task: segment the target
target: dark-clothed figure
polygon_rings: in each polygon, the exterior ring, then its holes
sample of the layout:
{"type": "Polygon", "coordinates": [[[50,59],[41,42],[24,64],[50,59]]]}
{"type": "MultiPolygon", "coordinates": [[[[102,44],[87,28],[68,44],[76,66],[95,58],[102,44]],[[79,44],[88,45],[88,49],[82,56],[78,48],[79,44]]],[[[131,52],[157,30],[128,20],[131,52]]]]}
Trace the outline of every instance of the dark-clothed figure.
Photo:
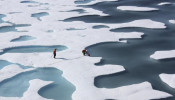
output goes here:
{"type": "Polygon", "coordinates": [[[83,55],[85,56],[86,55],[90,56],[90,55],[85,48],[84,50],[82,50],[83,55]]]}
{"type": "Polygon", "coordinates": [[[85,48],[84,50],[82,50],[83,55],[85,56],[86,52],[85,48]]]}
{"type": "Polygon", "coordinates": [[[56,56],[56,49],[54,49],[53,51],[54,59],[56,56]]]}

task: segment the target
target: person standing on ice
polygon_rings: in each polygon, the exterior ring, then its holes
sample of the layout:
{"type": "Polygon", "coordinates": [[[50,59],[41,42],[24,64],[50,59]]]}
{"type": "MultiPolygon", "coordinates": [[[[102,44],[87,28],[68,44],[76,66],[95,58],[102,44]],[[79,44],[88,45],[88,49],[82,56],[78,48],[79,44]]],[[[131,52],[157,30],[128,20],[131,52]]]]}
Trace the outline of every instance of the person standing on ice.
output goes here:
{"type": "Polygon", "coordinates": [[[54,59],[56,56],[56,49],[54,49],[53,51],[54,59]]]}
{"type": "Polygon", "coordinates": [[[90,55],[85,48],[84,50],[82,50],[83,55],[85,56],[86,55],[90,56],[90,55]]]}

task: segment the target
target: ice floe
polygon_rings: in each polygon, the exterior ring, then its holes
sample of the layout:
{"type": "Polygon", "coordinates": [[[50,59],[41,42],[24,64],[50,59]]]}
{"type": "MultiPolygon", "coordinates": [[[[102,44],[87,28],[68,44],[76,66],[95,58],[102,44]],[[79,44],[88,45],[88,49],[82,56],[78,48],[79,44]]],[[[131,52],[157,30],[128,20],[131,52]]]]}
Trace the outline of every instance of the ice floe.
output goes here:
{"type": "Polygon", "coordinates": [[[170,23],[175,24],[175,20],[169,20],[170,23]]]}
{"type": "Polygon", "coordinates": [[[163,2],[158,4],[159,6],[171,4],[170,2],[163,2]]]}
{"type": "MultiPolygon", "coordinates": [[[[165,24],[160,22],[155,21],[148,19],[142,19],[138,20],[135,20],[130,22],[118,24],[114,24],[112,25],[111,23],[109,27],[112,28],[116,28],[131,27],[140,27],[145,28],[158,29],[162,29],[166,28],[165,24]]],[[[107,23],[106,25],[108,25],[107,23]]]]}
{"type": "Polygon", "coordinates": [[[167,74],[163,73],[159,75],[159,76],[163,82],[164,82],[170,86],[170,87],[175,88],[175,74],[167,74]]]}
{"type": "Polygon", "coordinates": [[[116,8],[120,10],[133,11],[151,11],[160,10],[156,8],[144,7],[130,6],[119,6],[116,8]]]}
{"type": "MultiPolygon", "coordinates": [[[[90,45],[102,42],[115,41],[119,41],[119,38],[140,38],[143,33],[127,33],[123,36],[121,32],[117,37],[116,33],[110,32],[110,29],[128,27],[139,27],[155,29],[162,29],[166,28],[165,24],[163,23],[147,19],[134,20],[130,22],[113,24],[95,23],[87,23],[79,21],[69,22],[64,22],[63,20],[68,18],[89,15],[93,15],[104,16],[109,15],[98,10],[90,8],[84,8],[75,4],[74,5],[74,1],[66,0],[57,1],[53,0],[35,0],[36,2],[43,3],[47,3],[46,5],[30,4],[31,6],[25,3],[21,3],[22,0],[6,0],[0,2],[0,12],[6,16],[3,17],[3,21],[12,23],[16,24],[27,24],[32,26],[24,27],[14,27],[18,31],[26,31],[24,32],[17,32],[11,31],[7,33],[0,34],[1,37],[5,37],[0,40],[0,51],[10,48],[25,46],[38,45],[42,46],[55,45],[64,45],[68,47],[68,49],[57,53],[57,58],[53,59],[52,55],[52,51],[48,53],[37,52],[33,53],[7,53],[0,55],[0,59],[9,61],[13,63],[18,63],[26,66],[41,67],[49,67],[53,66],[63,71],[63,76],[74,85],[76,86],[76,90],[72,96],[73,100],[91,100],[116,99],[122,99],[126,100],[130,97],[135,99],[138,97],[143,100],[161,98],[170,97],[171,95],[163,92],[152,89],[152,88],[149,82],[111,89],[102,88],[98,88],[94,86],[94,78],[100,75],[104,75],[120,72],[125,70],[123,66],[115,65],[96,66],[93,64],[99,62],[101,58],[83,56],[81,53],[81,50],[90,45]],[[9,42],[12,40],[25,35],[29,35],[37,38],[31,41],[15,42],[9,42]],[[50,15],[42,17],[40,21],[35,18],[31,17],[34,13],[40,13],[43,12],[48,12],[50,15]],[[69,12],[75,9],[83,9],[87,13],[69,12]],[[110,28],[92,29],[96,25],[104,25],[110,28]],[[70,28],[81,29],[86,29],[84,30],[76,30],[72,31],[66,30],[70,28]],[[48,33],[47,30],[53,30],[52,33],[48,33]],[[10,14],[10,12],[22,12],[18,13],[10,14]],[[141,97],[139,96],[143,95],[147,95],[141,97]]],[[[38,80],[31,80],[29,89],[24,93],[23,97],[0,97],[1,100],[26,100],[29,98],[32,100],[41,100],[45,99],[38,95],[38,90],[42,87],[51,83],[43,81],[36,79],[38,80]]],[[[114,1],[112,0],[94,0],[85,4],[87,5],[94,4],[105,1],[114,1]]],[[[16,65],[13,75],[23,71],[18,67],[16,65]]],[[[2,71],[4,70],[8,72],[12,71],[11,67],[6,66],[2,71]]],[[[12,77],[12,73],[11,76],[6,75],[6,77],[12,77]]],[[[1,26],[9,26],[5,24],[1,26]]]]}
{"type": "Polygon", "coordinates": [[[149,57],[152,57],[150,58],[159,59],[164,59],[171,58],[175,58],[175,50],[170,50],[166,51],[157,51],[149,57]]]}

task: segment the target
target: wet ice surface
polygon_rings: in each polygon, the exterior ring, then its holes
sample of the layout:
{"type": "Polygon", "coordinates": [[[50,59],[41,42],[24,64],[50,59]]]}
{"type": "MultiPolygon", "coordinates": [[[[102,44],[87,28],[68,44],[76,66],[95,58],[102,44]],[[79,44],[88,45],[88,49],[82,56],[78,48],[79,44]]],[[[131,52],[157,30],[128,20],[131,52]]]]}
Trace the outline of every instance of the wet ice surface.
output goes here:
{"type": "Polygon", "coordinates": [[[16,42],[27,41],[35,39],[37,39],[31,36],[26,36],[28,35],[25,36],[21,36],[18,38],[14,38],[16,39],[11,40],[11,42],[16,42]]]}
{"type": "Polygon", "coordinates": [[[0,83],[0,96],[11,97],[17,97],[15,96],[21,97],[26,90],[28,89],[29,85],[29,81],[33,79],[40,79],[46,81],[52,81],[55,83],[52,83],[44,87],[39,90],[39,94],[44,97],[56,100],[58,100],[57,98],[59,98],[59,100],[67,100],[71,100],[71,94],[75,91],[75,87],[61,76],[62,72],[59,70],[55,68],[36,68],[38,69],[34,69],[36,70],[21,73],[11,78],[5,80],[1,82],[0,83]]]}

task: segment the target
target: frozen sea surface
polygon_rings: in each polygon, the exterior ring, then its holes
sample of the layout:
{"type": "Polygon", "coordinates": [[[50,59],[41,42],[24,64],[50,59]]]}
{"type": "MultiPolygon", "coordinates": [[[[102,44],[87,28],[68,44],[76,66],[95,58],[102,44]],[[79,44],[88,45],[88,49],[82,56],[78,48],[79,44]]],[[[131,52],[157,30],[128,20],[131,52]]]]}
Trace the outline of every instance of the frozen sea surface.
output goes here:
{"type": "MultiPolygon", "coordinates": [[[[21,65],[18,61],[33,63],[37,68],[31,71],[22,72],[12,77],[0,82],[0,97],[23,97],[24,92],[30,89],[29,81],[35,79],[40,79],[46,81],[53,81],[53,83],[47,85],[34,92],[36,92],[41,96],[48,99],[61,100],[72,100],[73,97],[76,100],[101,100],[101,98],[108,100],[112,100],[116,98],[122,98],[122,96],[114,94],[119,92],[123,93],[123,97],[130,96],[134,98],[138,98],[133,96],[134,92],[127,94],[128,85],[133,85],[130,91],[137,91],[138,94],[142,94],[144,90],[151,89],[148,91],[156,90],[163,91],[174,96],[166,99],[169,95],[164,96],[158,95],[154,98],[166,98],[157,100],[175,100],[175,90],[162,82],[159,77],[160,73],[175,74],[175,59],[156,60],[149,57],[156,51],[163,50],[170,50],[175,49],[175,33],[174,24],[172,24],[168,21],[175,18],[175,12],[174,14],[175,5],[173,0],[168,0],[169,4],[167,5],[159,5],[166,0],[86,0],[79,0],[73,1],[74,5],[67,1],[62,2],[36,0],[31,1],[25,0],[26,1],[19,0],[19,2],[13,1],[9,2],[9,8],[8,10],[3,6],[0,12],[0,35],[8,37],[6,41],[0,40],[1,53],[0,54],[0,70],[11,64],[18,64],[21,68],[26,69],[31,67],[21,65]],[[115,36],[118,32],[125,32],[129,34],[133,32],[141,32],[145,34],[141,38],[137,39],[131,39],[123,38],[118,40],[125,42],[118,42],[115,36]],[[121,65],[125,68],[125,71],[113,74],[110,74],[110,70],[117,67],[113,66],[107,70],[104,68],[98,73],[94,67],[101,67],[106,64],[121,65]],[[116,8],[120,6],[126,6],[152,8],[157,9],[153,11],[133,11],[134,10],[124,11],[116,8]],[[143,85],[143,90],[133,90],[135,89],[133,84],[139,84],[146,81],[152,84],[147,88],[143,85]],[[92,57],[83,57],[80,50],[85,48],[88,44],[92,45],[87,48],[92,57]],[[52,53],[53,48],[57,48],[57,52],[60,59],[52,59],[46,56],[52,53]],[[121,24],[143,19],[138,25],[134,26],[129,24],[119,28],[121,24]],[[36,66],[41,65],[48,63],[54,65],[55,68],[44,66],[36,66]],[[143,25],[146,18],[152,25],[143,25]],[[151,21],[161,22],[160,26],[154,23],[152,24],[151,21]],[[41,59],[44,60],[39,64],[34,64],[41,59]],[[97,40],[104,43],[93,43],[97,40]],[[99,59],[93,57],[102,57],[100,62],[99,59]],[[15,8],[11,9],[13,6],[15,2],[15,8]],[[107,74],[103,75],[104,73],[104,69],[107,74]],[[152,26],[145,28],[143,26],[152,26]],[[103,42],[105,41],[114,41],[112,42],[103,42]],[[117,91],[121,89],[124,92],[117,91]],[[118,27],[114,28],[117,23],[118,27]],[[100,95],[103,93],[107,93],[104,95],[100,95]],[[10,25],[4,25],[4,23],[8,24],[10,25]],[[155,26],[158,29],[154,29],[155,26]]],[[[0,6],[3,5],[5,0],[0,0],[0,6]]],[[[139,96],[144,98],[144,95],[139,96]]]]}

